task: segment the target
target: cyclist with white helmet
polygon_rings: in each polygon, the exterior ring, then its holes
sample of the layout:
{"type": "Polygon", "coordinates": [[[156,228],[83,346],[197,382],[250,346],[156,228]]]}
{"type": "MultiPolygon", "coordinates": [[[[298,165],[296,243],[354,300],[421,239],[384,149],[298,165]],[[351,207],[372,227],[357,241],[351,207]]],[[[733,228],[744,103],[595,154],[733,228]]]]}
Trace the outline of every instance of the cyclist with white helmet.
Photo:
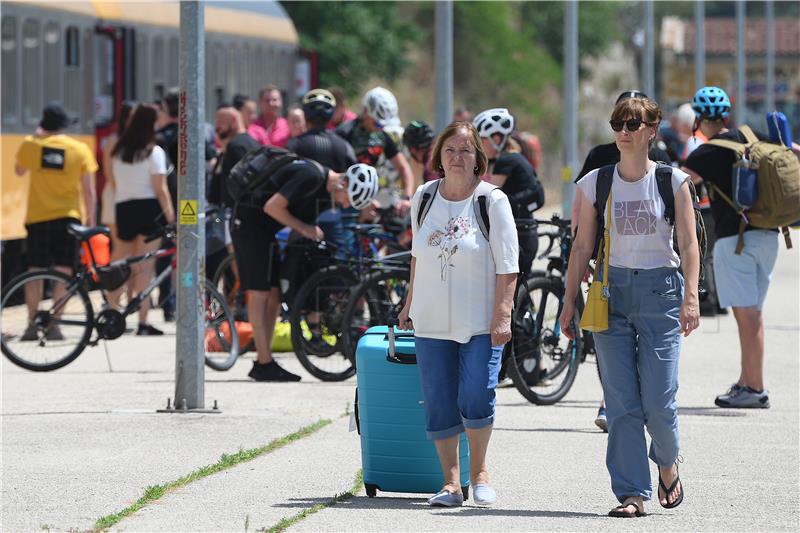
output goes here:
{"type": "MultiPolygon", "coordinates": [[[[363,100],[363,111],[357,118],[340,125],[335,132],[350,143],[354,150],[358,161],[374,166],[380,164],[383,157],[390,162],[398,172],[402,185],[400,197],[393,203],[399,215],[404,215],[410,207],[410,198],[414,192],[413,175],[406,159],[389,133],[383,129],[398,115],[398,108],[396,99],[392,93],[383,87],[375,87],[366,93],[363,100]]],[[[392,186],[388,182],[381,186],[392,186]]]]}
{"type": "Polygon", "coordinates": [[[238,206],[232,231],[232,235],[241,284],[247,292],[248,315],[253,326],[253,335],[258,355],[249,376],[257,381],[297,381],[301,378],[281,368],[272,358],[271,349],[272,337],[280,305],[279,256],[275,234],[286,226],[306,238],[317,241],[324,238],[323,230],[314,223],[320,213],[336,204],[344,208],[351,207],[362,209],[370,205],[378,190],[378,177],[374,168],[364,164],[353,165],[344,173],[339,173],[310,160],[300,159],[280,168],[268,179],[259,193],[267,199],[262,206],[238,206]]]}
{"type": "MultiPolygon", "coordinates": [[[[482,139],[484,149],[489,159],[489,181],[501,189],[508,196],[515,219],[531,219],[533,211],[541,208],[544,203],[544,190],[528,160],[521,153],[509,151],[509,141],[515,126],[515,119],[506,108],[493,108],[481,112],[472,121],[482,139]]],[[[538,247],[538,238],[536,229],[518,229],[520,272],[525,273],[529,272],[538,247]]]]}

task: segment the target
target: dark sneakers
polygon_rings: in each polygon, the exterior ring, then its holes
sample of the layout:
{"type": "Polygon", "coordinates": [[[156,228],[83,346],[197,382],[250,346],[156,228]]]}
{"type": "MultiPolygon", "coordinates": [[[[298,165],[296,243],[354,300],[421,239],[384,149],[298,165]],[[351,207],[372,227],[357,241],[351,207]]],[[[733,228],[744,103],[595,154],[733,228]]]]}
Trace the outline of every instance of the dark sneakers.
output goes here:
{"type": "Polygon", "coordinates": [[[136,333],[137,336],[160,336],[164,334],[164,332],[160,330],[149,324],[139,324],[136,333]]]}
{"type": "Polygon", "coordinates": [[[289,372],[280,366],[274,360],[266,364],[260,364],[254,360],[253,367],[247,375],[256,381],[279,382],[296,382],[301,380],[301,376],[289,372]]]}
{"type": "Polygon", "coordinates": [[[717,396],[715,400],[715,404],[720,407],[727,408],[757,408],[766,409],[770,407],[768,391],[764,390],[760,391],[756,391],[749,387],[744,387],[737,384],[733,384],[727,393],[717,396]]]}

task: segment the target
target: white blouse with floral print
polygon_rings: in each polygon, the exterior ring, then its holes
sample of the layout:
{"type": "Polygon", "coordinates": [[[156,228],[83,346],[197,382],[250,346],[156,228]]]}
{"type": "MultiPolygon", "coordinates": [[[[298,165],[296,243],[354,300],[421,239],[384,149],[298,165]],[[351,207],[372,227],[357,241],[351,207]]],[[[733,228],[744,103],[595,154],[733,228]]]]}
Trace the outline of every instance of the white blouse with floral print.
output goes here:
{"type": "Polygon", "coordinates": [[[421,186],[412,200],[412,228],[414,232],[412,254],[416,260],[413,297],[409,315],[413,321],[416,335],[421,337],[451,340],[466,344],[472,336],[489,333],[494,306],[496,274],[518,273],[518,240],[516,228],[508,199],[498,188],[493,191],[488,210],[490,225],[489,243],[482,234],[475,216],[472,197],[456,202],[446,200],[438,192],[421,227],[416,228],[416,218],[421,195],[421,186]]]}

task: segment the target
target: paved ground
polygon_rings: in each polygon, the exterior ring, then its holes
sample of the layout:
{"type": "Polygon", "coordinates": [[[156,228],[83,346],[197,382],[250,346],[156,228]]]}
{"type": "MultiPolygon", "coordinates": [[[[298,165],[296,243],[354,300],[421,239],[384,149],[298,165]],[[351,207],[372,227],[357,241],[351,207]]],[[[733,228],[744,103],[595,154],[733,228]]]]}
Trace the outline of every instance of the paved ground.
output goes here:
{"type": "MultiPolygon", "coordinates": [[[[299,384],[256,384],[246,379],[250,361],[240,361],[229,373],[207,371],[206,402],[219,401],[223,414],[156,415],[174,391],[174,335],[159,339],[127,336],[109,344],[114,372],[109,372],[102,347],[90,350],[65,369],[43,375],[20,370],[2,359],[2,531],[90,530],[98,518],[122,510],[142,496],[148,486],[167,483],[241,449],[256,448],[323,418],[333,423],[285,447],[175,490],[112,527],[126,531],[239,531],[264,529],[351,488],[360,466],[359,442],[343,415],[352,401],[354,382],[321,383],[305,373],[289,353],[280,362],[304,376],[299,384]]],[[[604,516],[614,502],[604,464],[605,437],[592,424],[600,391],[592,363],[582,366],[570,395],[556,406],[544,408],[526,404],[513,388],[499,390],[498,418],[490,452],[490,465],[500,502],[492,509],[431,510],[420,495],[385,495],[369,500],[364,493],[295,522],[291,529],[320,531],[473,530],[793,530],[800,530],[800,454],[798,361],[800,341],[800,251],[781,251],[766,309],[767,339],[767,379],[773,408],[767,411],[730,411],[714,408],[712,399],[738,375],[738,341],[733,318],[704,319],[700,329],[686,341],[682,358],[680,399],[683,466],[686,500],[681,507],[670,512],[649,504],[649,518],[621,522],[604,516]]]]}

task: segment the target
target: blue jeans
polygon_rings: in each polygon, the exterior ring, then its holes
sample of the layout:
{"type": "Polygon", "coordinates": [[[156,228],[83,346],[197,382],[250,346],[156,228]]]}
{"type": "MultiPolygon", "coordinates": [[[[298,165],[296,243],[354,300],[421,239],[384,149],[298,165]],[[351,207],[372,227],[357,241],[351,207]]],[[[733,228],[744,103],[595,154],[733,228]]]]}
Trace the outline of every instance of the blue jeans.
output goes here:
{"type": "Polygon", "coordinates": [[[605,398],[609,431],[606,460],[611,479],[612,490],[620,502],[631,496],[640,496],[649,501],[652,493],[644,428],[651,435],[649,457],[660,467],[671,466],[678,458],[679,440],[676,395],[678,388],[678,365],[681,344],[679,314],[684,292],[684,279],[675,268],[660,268],[644,270],[610,267],[609,329],[594,335],[605,398]]]}
{"type": "Polygon", "coordinates": [[[465,428],[480,429],[493,424],[495,411],[495,389],[497,385],[503,346],[491,346],[490,334],[474,335],[466,345],[450,340],[415,337],[416,352],[425,406],[427,435],[430,440],[442,440],[461,433],[465,428]]]}

